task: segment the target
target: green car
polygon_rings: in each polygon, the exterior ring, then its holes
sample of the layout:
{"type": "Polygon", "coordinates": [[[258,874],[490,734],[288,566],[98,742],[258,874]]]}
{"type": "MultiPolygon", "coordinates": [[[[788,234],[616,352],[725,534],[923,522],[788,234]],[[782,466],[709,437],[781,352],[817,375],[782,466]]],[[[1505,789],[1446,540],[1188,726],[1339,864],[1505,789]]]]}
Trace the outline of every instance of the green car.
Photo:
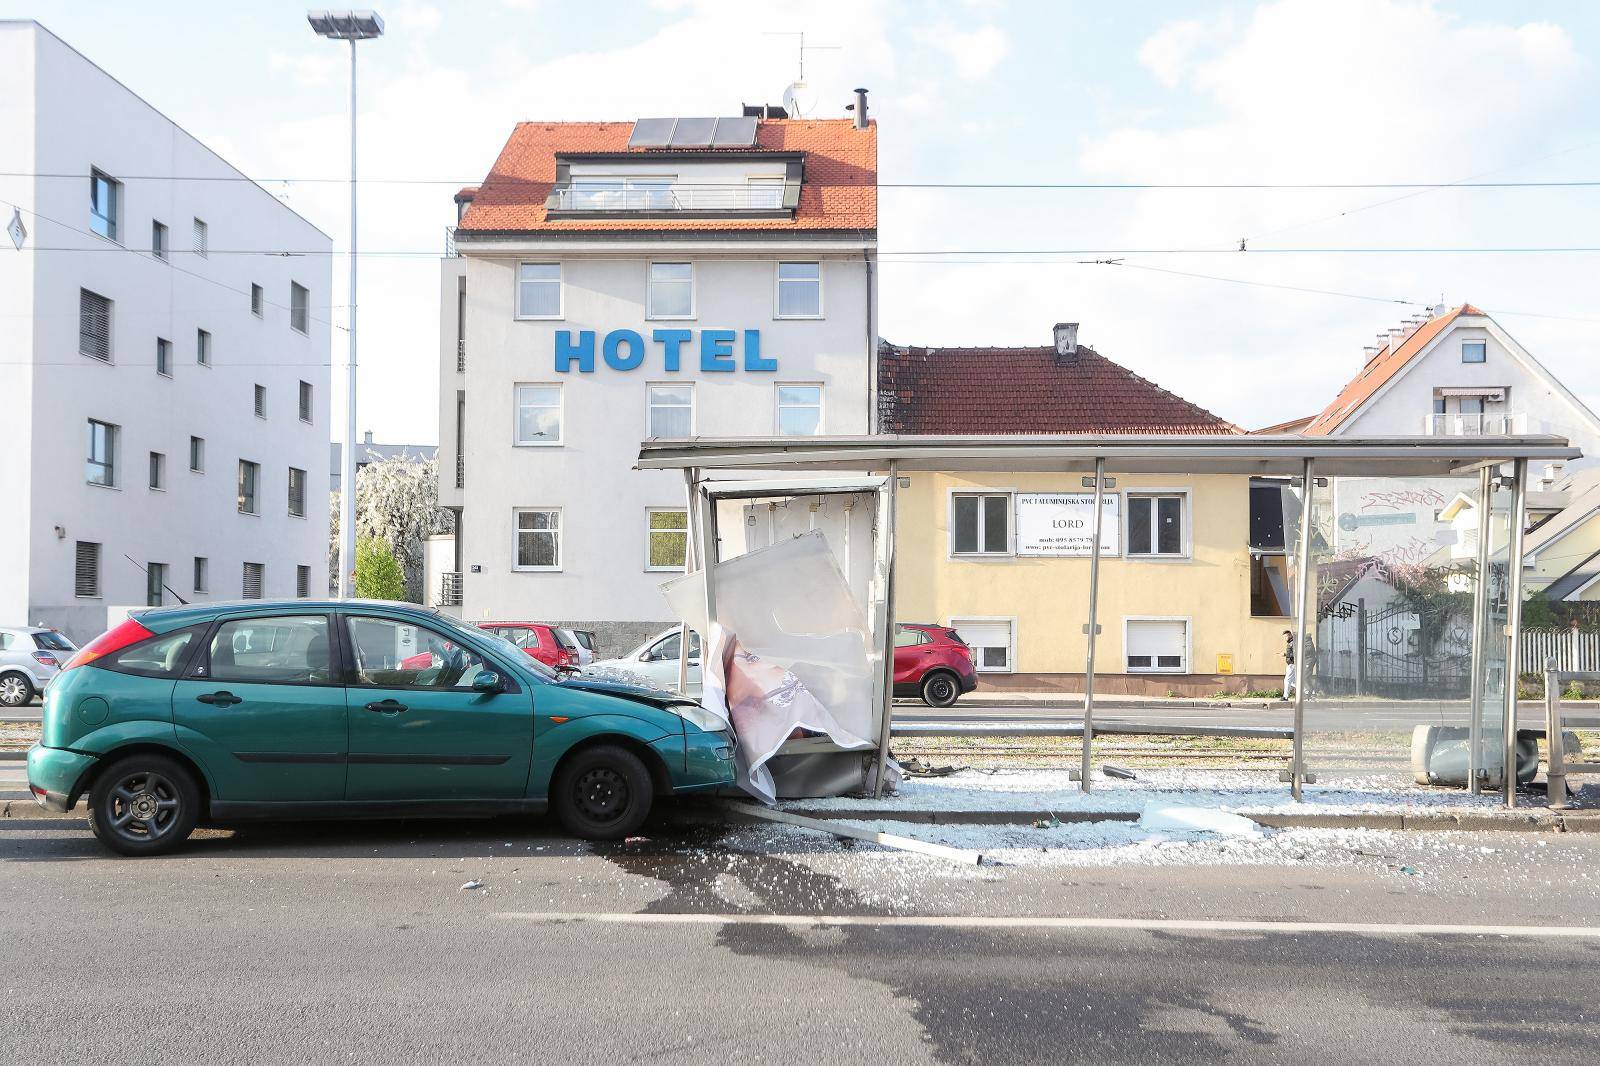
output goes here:
{"type": "Polygon", "coordinates": [[[553,811],[570,832],[591,839],[617,839],[639,828],[657,796],[721,789],[734,782],[733,739],[722,721],[691,700],[667,693],[584,677],[560,678],[511,644],[430,609],[384,602],[295,600],[193,605],[139,611],[80,650],[53,679],[45,694],[41,740],[27,754],[32,795],[46,809],[67,812],[86,794],[90,827],[103,844],[124,855],[150,855],[177,848],[197,825],[260,819],[469,816],[553,811]]]}

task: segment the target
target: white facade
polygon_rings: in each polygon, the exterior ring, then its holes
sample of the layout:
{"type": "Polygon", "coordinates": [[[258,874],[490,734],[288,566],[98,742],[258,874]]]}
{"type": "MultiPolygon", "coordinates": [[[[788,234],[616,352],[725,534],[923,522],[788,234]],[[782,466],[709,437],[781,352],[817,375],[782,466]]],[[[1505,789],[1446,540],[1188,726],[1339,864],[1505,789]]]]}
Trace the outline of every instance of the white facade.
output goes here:
{"type": "MultiPolygon", "coordinates": [[[[685,507],[685,485],[676,473],[633,471],[640,441],[652,435],[761,435],[795,429],[852,434],[871,431],[875,348],[875,234],[750,233],[718,236],[714,217],[692,234],[660,232],[606,238],[544,233],[459,241],[461,256],[443,261],[441,324],[440,501],[458,511],[457,561],[463,618],[562,622],[599,632],[604,653],[614,653],[673,622],[659,588],[682,564],[664,564],[685,507]],[[779,304],[780,273],[819,276],[816,313],[786,314],[779,304]],[[559,285],[539,315],[518,313],[520,265],[537,264],[531,284],[559,285]],[[607,363],[607,336],[630,330],[643,340],[643,363],[629,370],[607,363]],[[558,344],[582,344],[593,333],[593,363],[558,359],[558,344]],[[689,331],[674,369],[659,331],[689,331]],[[560,430],[531,438],[534,421],[560,430]],[[660,272],[652,301],[652,266],[676,264],[660,272]],[[715,331],[729,331],[730,355],[715,331]],[[525,406],[519,431],[519,385],[525,406]]],[[[681,160],[671,165],[677,180],[725,190],[739,179],[723,161],[704,177],[681,160]]],[[[783,166],[753,159],[744,165],[753,174],[782,176],[783,166]]],[[[638,358],[629,341],[611,352],[619,365],[638,358]]],[[[790,295],[811,296],[808,281],[790,295]]]]}
{"type": "Polygon", "coordinates": [[[294,597],[308,579],[313,596],[327,592],[330,239],[43,27],[25,21],[0,23],[0,172],[32,176],[0,176],[0,211],[9,222],[15,203],[28,234],[20,251],[0,236],[0,394],[8,399],[0,430],[0,497],[9,503],[0,538],[0,623],[47,623],[82,641],[100,632],[118,609],[152,601],[146,566],[165,565],[162,601],[240,598],[257,574],[265,597],[294,597]],[[91,419],[116,428],[111,485],[92,484],[108,472],[90,465],[91,419]],[[240,500],[241,461],[258,464],[253,514],[240,500]],[[93,174],[109,177],[107,211],[96,217],[90,205],[93,174]],[[166,256],[155,255],[157,222],[165,226],[166,256]],[[299,506],[291,513],[291,470],[297,470],[299,506]],[[299,258],[250,253],[255,251],[307,250],[299,258]],[[191,437],[201,440],[198,469],[191,469],[191,437]]]}

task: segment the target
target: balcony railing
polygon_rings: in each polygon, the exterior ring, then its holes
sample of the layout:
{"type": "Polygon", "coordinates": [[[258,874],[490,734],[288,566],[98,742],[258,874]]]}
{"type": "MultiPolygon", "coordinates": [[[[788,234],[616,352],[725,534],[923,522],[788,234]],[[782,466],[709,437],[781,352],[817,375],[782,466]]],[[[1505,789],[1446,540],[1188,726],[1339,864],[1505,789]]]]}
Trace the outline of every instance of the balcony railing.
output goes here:
{"type": "Polygon", "coordinates": [[[463,576],[461,572],[441,572],[440,581],[439,606],[458,607],[462,605],[463,576]]]}
{"type": "Polygon", "coordinates": [[[1477,414],[1446,413],[1425,416],[1422,431],[1425,436],[1479,436],[1522,435],[1530,432],[1527,414],[1477,414]]]}
{"type": "Polygon", "coordinates": [[[458,452],[455,464],[455,488],[460,489],[464,488],[464,456],[458,452]]]}
{"type": "Polygon", "coordinates": [[[458,338],[457,369],[457,373],[464,373],[465,369],[465,352],[466,348],[464,338],[458,338]]]}
{"type": "Polygon", "coordinates": [[[455,237],[455,227],[446,226],[444,232],[444,255],[447,257],[457,257],[459,253],[456,246],[455,237]]]}
{"type": "Polygon", "coordinates": [[[580,184],[554,189],[553,209],[560,211],[621,212],[780,211],[784,205],[784,188],[781,183],[746,187],[741,185],[700,185],[678,184],[638,187],[607,187],[596,184],[580,184]]]}

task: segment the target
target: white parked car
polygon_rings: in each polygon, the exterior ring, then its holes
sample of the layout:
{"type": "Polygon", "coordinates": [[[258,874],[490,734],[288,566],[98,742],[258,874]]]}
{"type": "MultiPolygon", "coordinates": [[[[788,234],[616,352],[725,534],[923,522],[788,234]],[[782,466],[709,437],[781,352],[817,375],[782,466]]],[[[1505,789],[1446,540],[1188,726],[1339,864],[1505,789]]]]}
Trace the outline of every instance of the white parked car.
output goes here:
{"type": "MultiPolygon", "coordinates": [[[[641,675],[657,687],[675,691],[678,684],[681,634],[679,629],[675,628],[650,638],[626,656],[594,662],[591,667],[596,670],[612,670],[641,675]]],[[[698,695],[701,690],[701,649],[699,635],[691,632],[688,667],[688,695],[698,695]]]]}
{"type": "Polygon", "coordinates": [[[77,649],[71,641],[59,632],[45,628],[25,627],[0,627],[0,707],[22,707],[43,690],[45,686],[77,649]]]}
{"type": "Polygon", "coordinates": [[[593,634],[583,631],[578,631],[568,628],[560,628],[558,631],[563,641],[577,656],[577,663],[580,667],[592,664],[595,657],[593,647],[593,634]]]}

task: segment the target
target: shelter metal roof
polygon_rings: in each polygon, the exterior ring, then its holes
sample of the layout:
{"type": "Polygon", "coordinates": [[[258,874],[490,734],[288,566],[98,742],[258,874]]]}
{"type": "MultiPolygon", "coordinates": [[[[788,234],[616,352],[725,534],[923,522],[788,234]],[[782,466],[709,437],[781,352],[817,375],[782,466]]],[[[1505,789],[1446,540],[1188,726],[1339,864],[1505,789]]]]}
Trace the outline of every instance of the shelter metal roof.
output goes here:
{"type": "Polygon", "coordinates": [[[641,443],[637,469],[887,470],[891,461],[899,471],[1091,471],[1097,458],[1104,458],[1107,472],[1144,473],[1217,473],[1290,476],[1301,473],[1303,459],[1313,458],[1318,476],[1449,476],[1517,459],[1536,461],[1572,460],[1582,454],[1564,438],[1549,435],[1499,436],[1304,437],[1297,435],[1083,435],[954,436],[872,435],[804,437],[703,437],[649,440],[641,443]]]}

